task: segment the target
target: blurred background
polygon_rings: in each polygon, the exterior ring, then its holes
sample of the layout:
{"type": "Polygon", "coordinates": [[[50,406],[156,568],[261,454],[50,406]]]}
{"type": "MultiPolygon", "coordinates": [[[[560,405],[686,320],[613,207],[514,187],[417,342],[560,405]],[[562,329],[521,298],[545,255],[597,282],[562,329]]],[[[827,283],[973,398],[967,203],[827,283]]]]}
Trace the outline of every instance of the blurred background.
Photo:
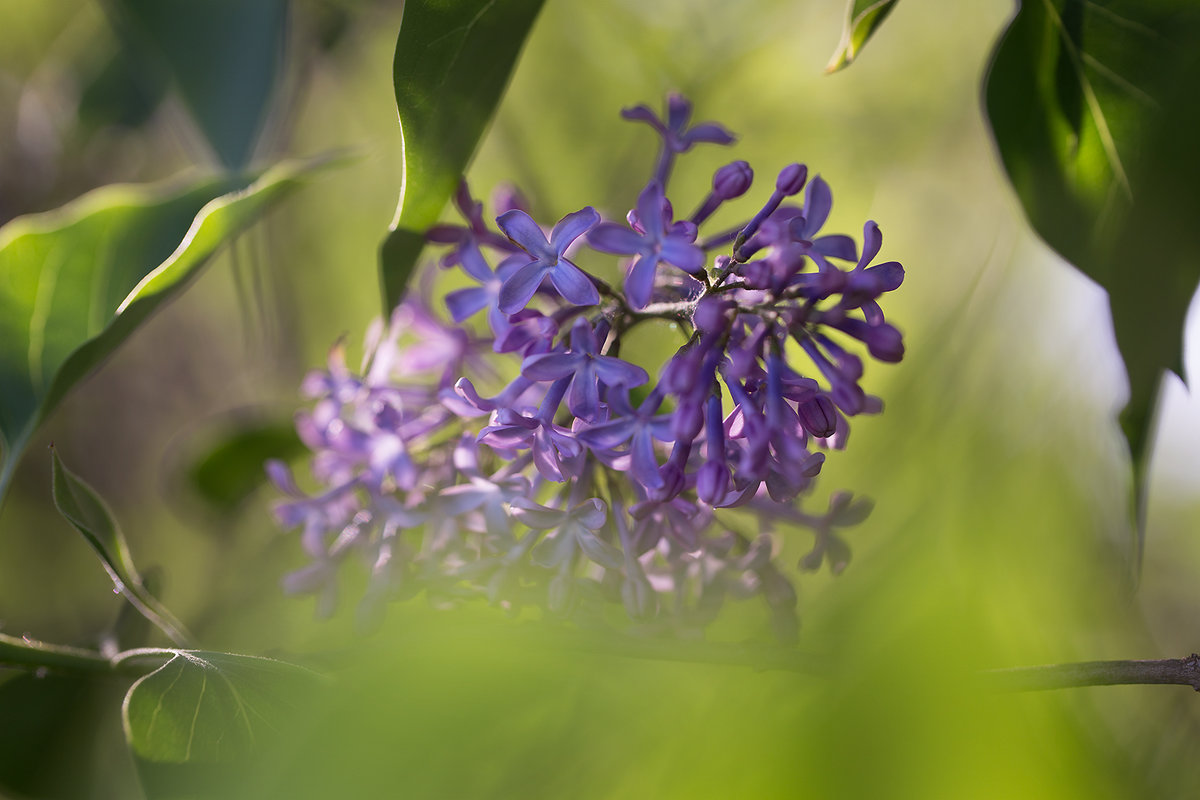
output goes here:
{"type": "MultiPolygon", "coordinates": [[[[868,367],[867,389],[885,399],[885,414],[857,420],[850,449],[832,455],[808,505],[819,510],[839,488],[872,497],[876,511],[848,536],[855,557],[843,575],[801,574],[793,564],[811,545],[803,532],[780,555],[800,594],[800,651],[823,663],[822,675],[637,658],[602,652],[530,612],[515,621],[488,607],[436,610],[420,599],[391,607],[381,629],[366,637],[354,629],[355,575],[333,620],[314,620],[311,599],[283,597],[279,578],[304,562],[297,541],[270,520],[271,488],[221,510],[200,500],[188,478],[190,466],[244,421],[287,419],[299,403],[298,382],[345,335],[355,361],[367,323],[380,312],[376,252],[394,209],[402,171],[390,69],[403,3],[297,0],[291,4],[255,164],[349,146],[363,158],[307,187],[215,259],[202,276],[69,397],[28,450],[0,519],[0,630],[91,646],[121,607],[93,554],[52,508],[48,442],[111,503],[140,566],[158,568],[164,599],[210,649],[273,655],[326,666],[340,678],[336,701],[315,709],[291,748],[244,779],[246,796],[581,797],[1189,797],[1200,785],[1193,744],[1200,733],[1200,706],[1186,687],[1116,687],[998,696],[974,684],[978,669],[1080,660],[1187,656],[1200,642],[1200,406],[1175,378],[1167,381],[1152,466],[1146,560],[1139,583],[1132,577],[1126,453],[1113,418],[1127,394],[1103,294],[1031,235],[992,149],[980,105],[980,83],[991,46],[1014,7],[1008,0],[904,0],[853,67],[829,77],[822,73],[842,31],[842,0],[548,2],[469,176],[477,197],[508,180],[524,189],[537,219],[550,222],[586,204],[622,216],[651,170],[655,146],[647,128],[620,121],[619,109],[678,90],[694,100],[697,118],[721,121],[741,137],[735,149],[701,148],[683,158],[671,194],[685,207],[703,194],[715,166],[746,158],[763,182],[794,159],[828,179],[836,202],[826,230],[860,236],[865,219],[881,224],[885,259],[902,261],[908,276],[885,310],[907,337],[903,363],[868,367]]],[[[0,221],[53,208],[105,183],[157,181],[216,163],[178,93],[95,0],[0,0],[0,221]]],[[[77,704],[16,795],[131,797],[137,790],[119,726],[118,694],[77,704]]],[[[770,643],[764,609],[732,608],[712,631],[713,639],[770,643]]]]}

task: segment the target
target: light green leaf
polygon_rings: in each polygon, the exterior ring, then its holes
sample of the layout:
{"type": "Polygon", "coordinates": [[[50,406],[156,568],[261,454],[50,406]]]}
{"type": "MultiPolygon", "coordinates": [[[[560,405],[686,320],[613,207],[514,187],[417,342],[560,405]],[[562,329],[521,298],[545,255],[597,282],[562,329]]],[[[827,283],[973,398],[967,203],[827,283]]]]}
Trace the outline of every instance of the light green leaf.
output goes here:
{"type": "Polygon", "coordinates": [[[847,14],[842,36],[837,49],[825,69],[825,73],[832,73],[844,68],[856,59],[865,44],[895,7],[897,0],[849,0],[847,7],[847,14]]]}
{"type": "Polygon", "coordinates": [[[185,105],[222,164],[233,169],[245,168],[271,111],[272,99],[280,84],[287,38],[288,0],[161,0],[112,0],[104,4],[125,44],[150,73],[170,76],[185,105]]]}
{"type": "Polygon", "coordinates": [[[1117,341],[1129,376],[1131,396],[1120,420],[1132,454],[1137,563],[1141,558],[1145,505],[1140,492],[1149,447],[1155,397],[1165,369],[1182,375],[1183,325],[1187,308],[1200,280],[1200,262],[1195,249],[1195,222],[1200,216],[1200,160],[1196,156],[1195,131],[1200,130],[1200,108],[1195,99],[1200,82],[1200,6],[1192,0],[1090,2],[1086,0],[1031,0],[1024,2],[994,52],[985,85],[987,113],[1004,166],[1033,227],[1048,244],[1108,291],[1117,341]]]}
{"type": "Polygon", "coordinates": [[[135,609],[156,625],[176,643],[184,643],[188,637],[186,630],[157,600],[147,589],[132,560],[124,537],[106,505],[90,486],[66,469],[56,451],[52,450],[53,472],[52,491],[56,508],[83,536],[99,557],[117,589],[135,609]]]}
{"type": "Polygon", "coordinates": [[[133,683],[123,703],[123,718],[126,737],[136,756],[152,762],[177,763],[229,763],[248,759],[288,727],[304,700],[321,681],[318,675],[295,665],[266,658],[204,651],[175,650],[164,665],[133,683]]]}
{"type": "Polygon", "coordinates": [[[23,450],[40,421],[56,407],[70,389],[99,364],[153,312],[186,284],[211,254],[302,183],[306,175],[329,163],[329,159],[280,164],[247,186],[248,179],[226,178],[202,181],[182,191],[177,188],[117,186],[102,188],[57,211],[19,218],[0,229],[0,438],[6,446],[0,473],[0,500],[23,450]]]}
{"type": "Polygon", "coordinates": [[[393,66],[394,89],[400,118],[404,166],[399,202],[390,232],[380,251],[381,280],[385,309],[388,313],[402,298],[424,243],[424,232],[438,218],[457,185],[503,93],[527,35],[544,0],[410,0],[406,3],[393,66]]]}

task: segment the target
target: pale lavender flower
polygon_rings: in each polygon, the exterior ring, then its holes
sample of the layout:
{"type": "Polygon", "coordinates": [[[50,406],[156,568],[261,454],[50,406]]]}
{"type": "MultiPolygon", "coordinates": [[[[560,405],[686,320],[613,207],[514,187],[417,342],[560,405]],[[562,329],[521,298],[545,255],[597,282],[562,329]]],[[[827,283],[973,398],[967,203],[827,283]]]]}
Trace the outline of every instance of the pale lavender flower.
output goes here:
{"type": "Polygon", "coordinates": [[[512,509],[514,519],[531,528],[550,531],[532,550],[531,557],[534,563],[550,568],[560,567],[574,558],[577,550],[598,565],[619,571],[623,565],[623,558],[619,550],[598,535],[607,518],[607,508],[599,498],[588,499],[567,510],[550,508],[523,498],[513,500],[512,509]]]}

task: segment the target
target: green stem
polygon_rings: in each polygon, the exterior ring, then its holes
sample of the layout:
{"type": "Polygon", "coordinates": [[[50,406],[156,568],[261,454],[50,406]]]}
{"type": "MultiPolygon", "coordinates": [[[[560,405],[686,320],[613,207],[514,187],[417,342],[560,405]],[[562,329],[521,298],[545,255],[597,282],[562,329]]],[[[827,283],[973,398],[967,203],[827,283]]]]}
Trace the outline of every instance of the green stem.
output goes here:
{"type": "Polygon", "coordinates": [[[75,672],[115,672],[116,668],[110,660],[98,652],[85,649],[47,643],[23,637],[19,638],[0,633],[0,665],[10,667],[30,669],[58,669],[75,672]]]}
{"type": "Polygon", "coordinates": [[[30,439],[31,431],[27,428],[18,432],[12,440],[7,440],[0,434],[0,454],[3,458],[0,468],[0,511],[2,511],[9,489],[14,478],[21,457],[30,439]]]}
{"type": "Polygon", "coordinates": [[[16,452],[14,448],[7,448],[3,454],[4,461],[0,466],[0,510],[2,510],[8,490],[16,471],[17,461],[16,452]]]}

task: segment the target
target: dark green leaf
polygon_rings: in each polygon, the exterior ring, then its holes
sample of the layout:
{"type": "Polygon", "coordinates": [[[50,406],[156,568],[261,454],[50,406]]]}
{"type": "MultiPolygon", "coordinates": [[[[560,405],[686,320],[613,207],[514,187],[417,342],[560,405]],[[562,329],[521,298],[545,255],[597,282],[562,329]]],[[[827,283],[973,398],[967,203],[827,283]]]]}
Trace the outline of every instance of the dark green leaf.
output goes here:
{"type": "Polygon", "coordinates": [[[170,75],[191,114],[221,162],[227,167],[241,169],[248,164],[271,110],[272,98],[280,83],[287,29],[288,0],[206,0],[200,4],[191,0],[111,0],[106,4],[127,47],[159,72],[170,75]]]}
{"type": "Polygon", "coordinates": [[[261,420],[238,425],[235,429],[225,431],[217,443],[193,461],[187,471],[188,484],[212,508],[223,513],[229,513],[237,509],[254,491],[266,481],[265,462],[270,459],[289,461],[307,452],[290,420],[261,420]]]}
{"type": "Polygon", "coordinates": [[[210,256],[277,201],[300,185],[304,176],[328,160],[284,164],[270,170],[247,188],[245,179],[208,180],[181,192],[160,187],[108,186],[54,212],[19,218],[0,229],[0,438],[7,447],[0,473],[0,499],[23,450],[39,422],[58,405],[66,393],[129,336],[148,315],[176,293],[210,256]]]}
{"type": "Polygon", "coordinates": [[[181,624],[170,615],[147,589],[132,560],[124,537],[104,502],[87,484],[66,469],[56,451],[52,451],[53,471],[52,490],[55,504],[60,513],[82,534],[100,558],[116,587],[135,608],[177,643],[184,641],[187,635],[181,624]]]}
{"type": "MultiPolygon", "coordinates": [[[[1033,227],[1051,247],[1108,290],[1117,342],[1129,374],[1131,396],[1121,421],[1133,455],[1135,488],[1139,490],[1148,447],[1155,394],[1165,369],[1182,374],[1183,321],[1200,277],[1200,261],[1194,254],[1194,225],[1200,214],[1200,162],[1193,143],[1200,120],[1195,88],[1200,85],[1200,6],[1192,0],[1089,2],[1085,0],[1041,0],[1023,3],[993,54],[985,89],[988,118],[1005,168],[1033,227]]],[[[1135,504],[1138,520],[1137,556],[1140,562],[1142,508],[1135,504]]]]}
{"type": "Polygon", "coordinates": [[[832,73],[845,67],[855,60],[865,44],[895,7],[897,0],[848,0],[846,19],[841,40],[836,51],[825,69],[826,73],[832,73]]]}
{"type": "Polygon", "coordinates": [[[0,684],[0,790],[18,793],[23,796],[50,797],[78,796],[80,777],[76,770],[64,769],[63,765],[73,758],[86,758],[92,731],[97,721],[90,684],[85,677],[74,675],[54,675],[38,676],[24,673],[0,684]]]}
{"type": "Polygon", "coordinates": [[[385,306],[388,311],[401,300],[424,242],[423,232],[436,221],[463,173],[503,93],[527,35],[544,0],[410,0],[406,3],[393,66],[393,79],[401,126],[404,172],[397,211],[388,236],[381,249],[381,277],[385,306]]]}
{"type": "Polygon", "coordinates": [[[277,660],[224,653],[179,650],[161,667],[132,684],[122,708],[126,737],[137,756],[148,761],[172,763],[227,763],[247,760],[289,726],[304,700],[319,683],[319,677],[305,669],[277,660]]]}
{"type": "Polygon", "coordinates": [[[52,450],[52,490],[55,504],[60,513],[81,533],[100,558],[116,584],[129,586],[140,585],[142,581],[133,563],[124,537],[107,507],[90,486],[66,469],[56,450],[52,450]]]}
{"type": "Polygon", "coordinates": [[[167,80],[157,69],[147,69],[144,62],[125,49],[116,49],[98,68],[81,87],[78,110],[80,125],[88,131],[98,131],[110,125],[135,128],[147,122],[158,108],[167,92],[167,80]]]}

